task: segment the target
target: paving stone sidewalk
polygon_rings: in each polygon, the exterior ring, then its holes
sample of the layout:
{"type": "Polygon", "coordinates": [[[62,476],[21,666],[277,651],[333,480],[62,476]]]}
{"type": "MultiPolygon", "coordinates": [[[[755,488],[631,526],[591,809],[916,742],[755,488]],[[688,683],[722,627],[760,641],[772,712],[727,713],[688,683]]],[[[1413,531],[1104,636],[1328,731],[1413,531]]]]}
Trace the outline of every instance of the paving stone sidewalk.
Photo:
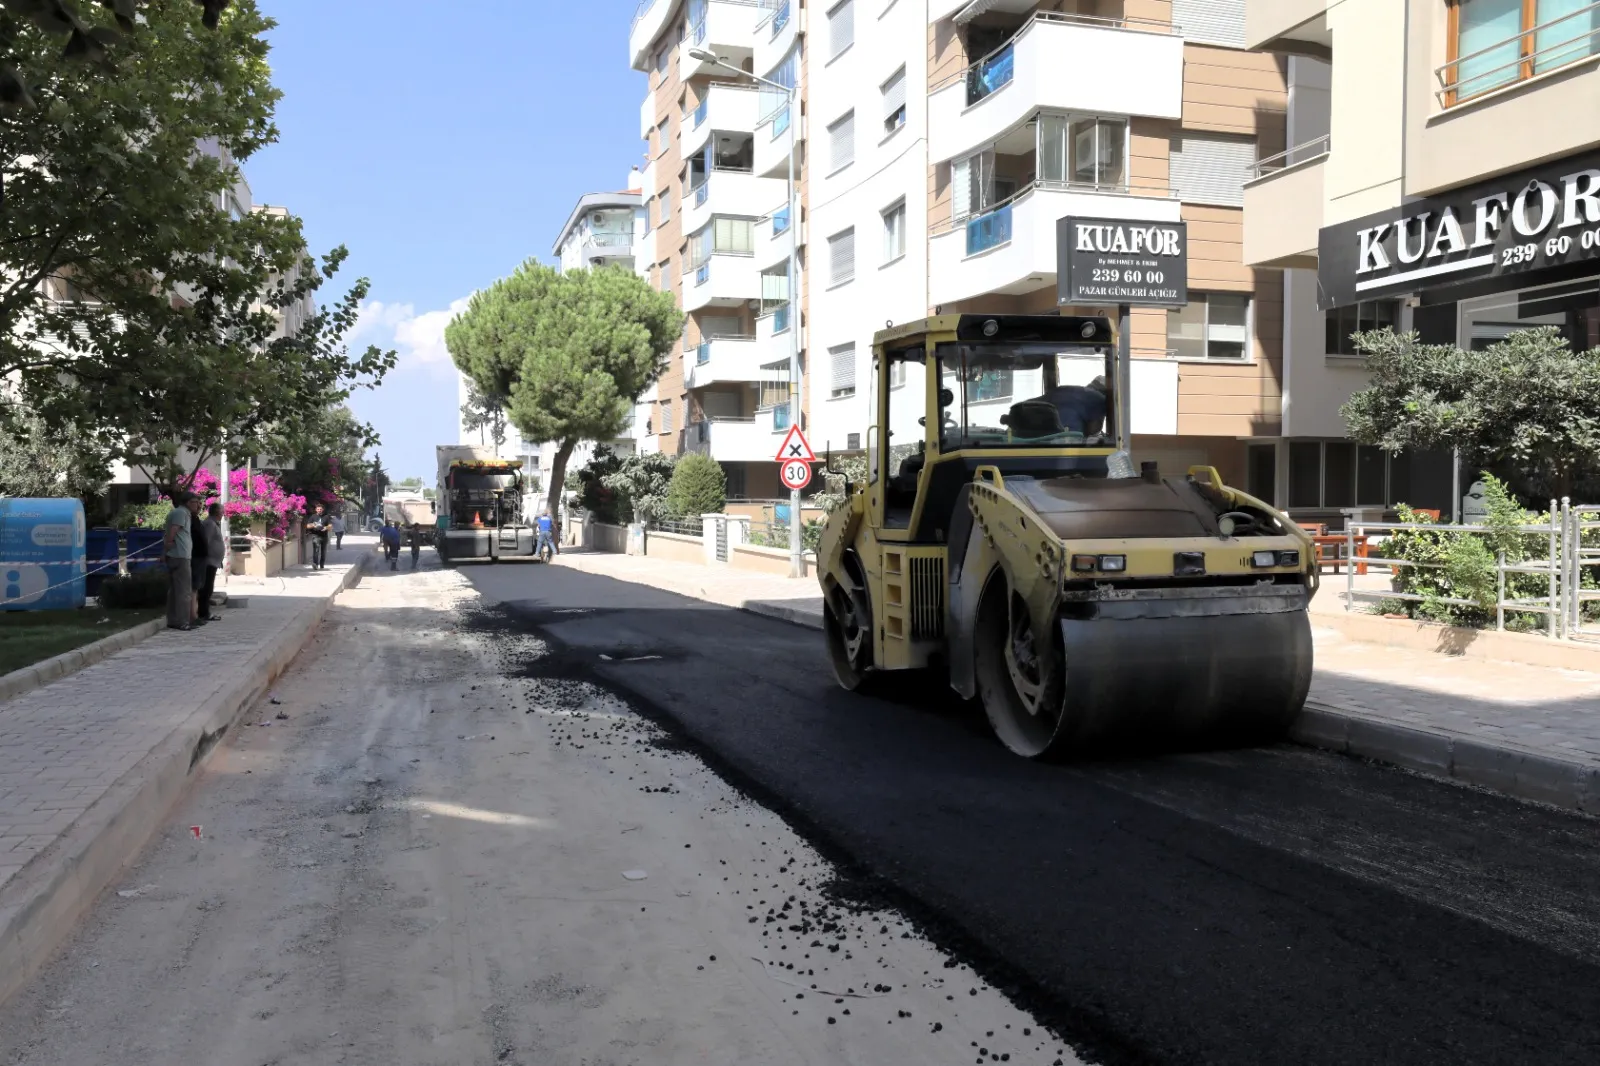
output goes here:
{"type": "MultiPolygon", "coordinates": [[[[1342,611],[1342,577],[1334,587],[1326,582],[1312,615],[1317,658],[1303,742],[1462,779],[1517,795],[1600,812],[1600,673],[1452,656],[1350,640],[1326,622],[1328,614],[1342,611]]],[[[558,563],[816,627],[821,626],[821,601],[814,578],[801,580],[624,555],[568,552],[558,558],[558,563]]]]}
{"type": "Polygon", "coordinates": [[[187,633],[165,630],[80,671],[0,703],[0,892],[36,858],[41,858],[99,800],[177,729],[215,698],[248,682],[248,672],[259,668],[257,653],[280,641],[312,612],[320,612],[361,555],[371,553],[376,538],[346,536],[344,550],[330,553],[330,566],[319,573],[300,566],[255,583],[233,577],[227,587],[230,596],[248,597],[247,607],[218,609],[223,620],[187,633]]]}

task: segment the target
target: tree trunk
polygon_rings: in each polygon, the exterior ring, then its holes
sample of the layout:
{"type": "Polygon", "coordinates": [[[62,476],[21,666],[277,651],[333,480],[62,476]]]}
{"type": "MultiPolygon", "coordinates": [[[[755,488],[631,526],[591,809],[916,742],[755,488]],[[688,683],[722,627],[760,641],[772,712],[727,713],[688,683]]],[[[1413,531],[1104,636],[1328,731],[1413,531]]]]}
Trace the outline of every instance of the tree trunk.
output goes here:
{"type": "Polygon", "coordinates": [[[550,479],[547,489],[546,505],[553,521],[558,519],[560,514],[558,506],[564,487],[566,465],[579,440],[575,438],[569,438],[561,442],[553,458],[550,471],[550,479]]]}

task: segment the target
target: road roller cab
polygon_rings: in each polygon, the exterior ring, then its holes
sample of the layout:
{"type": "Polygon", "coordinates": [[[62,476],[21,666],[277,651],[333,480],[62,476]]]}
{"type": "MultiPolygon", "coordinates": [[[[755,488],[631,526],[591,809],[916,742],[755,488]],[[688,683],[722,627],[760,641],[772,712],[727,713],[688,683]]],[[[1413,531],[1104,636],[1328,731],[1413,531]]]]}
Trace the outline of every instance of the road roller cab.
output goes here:
{"type": "Polygon", "coordinates": [[[1136,463],[1128,448],[1128,366],[1111,321],[1100,317],[952,315],[885,329],[874,340],[865,482],[853,485],[824,528],[818,555],[829,653],[838,681],[850,690],[897,671],[942,667],[959,694],[980,699],[997,736],[1013,751],[1030,757],[1079,753],[1114,745],[1157,749],[1280,737],[1303,704],[1311,673],[1311,639],[1306,610],[1316,582],[1315,554],[1307,535],[1273,507],[1226,486],[1209,466],[1175,473],[1136,463]]]}

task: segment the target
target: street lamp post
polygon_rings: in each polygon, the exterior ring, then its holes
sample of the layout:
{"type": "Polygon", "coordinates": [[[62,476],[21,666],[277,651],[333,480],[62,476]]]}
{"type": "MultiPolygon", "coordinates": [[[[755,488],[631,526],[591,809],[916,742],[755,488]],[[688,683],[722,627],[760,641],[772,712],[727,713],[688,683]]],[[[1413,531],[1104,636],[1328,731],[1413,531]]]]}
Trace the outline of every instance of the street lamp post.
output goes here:
{"type": "MultiPolygon", "coordinates": [[[[790,384],[790,425],[801,425],[802,400],[798,334],[800,318],[798,311],[798,211],[794,165],[793,131],[799,118],[797,90],[738,68],[703,48],[690,48],[687,54],[697,61],[710,64],[784,93],[790,121],[791,144],[786,154],[786,206],[790,239],[788,263],[789,284],[790,384]]],[[[796,489],[791,491],[791,504],[789,528],[790,546],[790,578],[806,577],[801,534],[801,492],[796,489]]]]}

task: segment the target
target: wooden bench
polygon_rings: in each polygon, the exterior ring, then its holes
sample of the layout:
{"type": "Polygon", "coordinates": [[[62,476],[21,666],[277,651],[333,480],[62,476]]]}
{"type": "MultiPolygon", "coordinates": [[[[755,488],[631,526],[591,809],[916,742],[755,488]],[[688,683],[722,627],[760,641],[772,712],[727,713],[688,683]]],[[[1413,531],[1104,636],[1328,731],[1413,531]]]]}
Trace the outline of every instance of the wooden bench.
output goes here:
{"type": "Polygon", "coordinates": [[[1347,564],[1343,551],[1352,541],[1356,559],[1354,563],[1358,575],[1367,575],[1367,564],[1363,561],[1368,553],[1368,537],[1363,534],[1350,538],[1340,533],[1329,534],[1325,523],[1297,523],[1309,535],[1315,548],[1318,568],[1331,567],[1334,573],[1341,573],[1341,567],[1347,564]]]}

